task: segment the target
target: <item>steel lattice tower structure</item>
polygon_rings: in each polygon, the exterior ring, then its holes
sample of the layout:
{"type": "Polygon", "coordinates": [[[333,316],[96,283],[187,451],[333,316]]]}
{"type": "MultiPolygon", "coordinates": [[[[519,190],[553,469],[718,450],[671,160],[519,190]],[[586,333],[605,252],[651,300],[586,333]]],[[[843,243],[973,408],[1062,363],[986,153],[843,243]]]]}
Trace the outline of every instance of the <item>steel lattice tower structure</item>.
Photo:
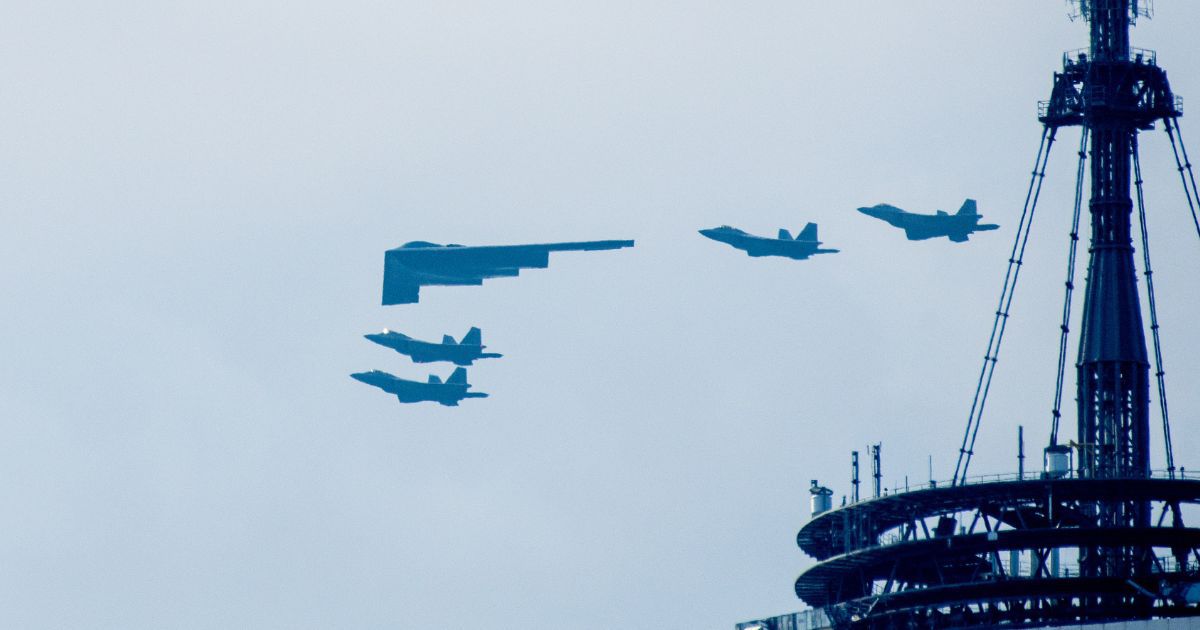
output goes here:
{"type": "MultiPolygon", "coordinates": [[[[1131,48],[1129,33],[1139,8],[1139,0],[1080,0],[1081,13],[1089,24],[1090,45],[1087,54],[1067,55],[1062,73],[1056,73],[1054,90],[1043,121],[1047,126],[1082,125],[1090,138],[1090,253],[1077,364],[1077,472],[1081,479],[1141,479],[1150,475],[1150,367],[1136,279],[1132,233],[1131,163],[1136,157],[1137,135],[1158,120],[1169,122],[1180,114],[1163,70],[1157,66],[1154,53],[1131,48]]],[[[1150,570],[1149,554],[1141,547],[1081,547],[1080,568],[1084,575],[1098,577],[1146,575],[1150,570]]],[[[1098,502],[1091,506],[1097,527],[1148,527],[1151,519],[1149,503],[1144,501],[1098,502]]]]}
{"type": "Polygon", "coordinates": [[[1178,131],[1180,108],[1154,52],[1130,47],[1130,28],[1143,10],[1143,0],[1074,0],[1089,27],[1090,48],[1065,54],[1048,101],[1038,104],[1044,130],[960,454],[952,482],[858,500],[835,508],[814,502],[813,517],[797,534],[798,547],[818,562],[796,578],[795,593],[813,609],[800,613],[738,624],[738,629],[767,629],[1026,628],[1200,616],[1200,526],[1186,522],[1200,509],[1200,478],[1176,473],[1171,451],[1138,150],[1138,134],[1161,122],[1168,134],[1199,235],[1200,194],[1178,131]],[[1059,129],[1070,126],[1082,127],[1053,419],[1044,472],[968,483],[967,473],[1050,150],[1059,129]],[[1085,193],[1091,222],[1088,265],[1077,359],[1077,437],[1070,447],[1057,441],[1080,219],[1085,193]],[[1133,217],[1136,202],[1138,216],[1167,462],[1166,474],[1152,472],[1150,452],[1150,362],[1136,275],[1133,217]],[[1084,174],[1090,174],[1090,188],[1084,191],[1084,174]],[[1073,450],[1075,466],[1065,463],[1073,450]]]}
{"type": "MultiPolygon", "coordinates": [[[[1139,126],[1138,94],[1129,83],[1137,65],[1130,55],[1129,32],[1136,9],[1136,0],[1093,0],[1082,8],[1090,26],[1090,51],[1082,94],[1083,124],[1089,131],[1091,144],[1090,251],[1077,369],[1079,475],[1083,478],[1133,478],[1149,476],[1149,365],[1135,272],[1132,236],[1131,157],[1139,126]]],[[[1080,567],[1086,576],[1145,575],[1150,561],[1139,548],[1081,548],[1080,567]]],[[[1148,501],[1098,502],[1094,505],[1097,527],[1147,527],[1150,519],[1148,501]]]]}
{"type": "MultiPolygon", "coordinates": [[[[1079,472],[1085,478],[1143,477],[1149,475],[1149,365],[1135,273],[1132,238],[1131,153],[1139,125],[1136,93],[1127,83],[1137,65],[1130,59],[1129,32],[1131,19],[1130,0],[1093,0],[1085,15],[1090,23],[1090,55],[1082,98],[1085,114],[1082,123],[1090,131],[1091,145],[1091,241],[1077,373],[1079,472]]],[[[1134,514],[1109,513],[1104,518],[1117,525],[1141,523],[1144,514],[1134,514]]]]}

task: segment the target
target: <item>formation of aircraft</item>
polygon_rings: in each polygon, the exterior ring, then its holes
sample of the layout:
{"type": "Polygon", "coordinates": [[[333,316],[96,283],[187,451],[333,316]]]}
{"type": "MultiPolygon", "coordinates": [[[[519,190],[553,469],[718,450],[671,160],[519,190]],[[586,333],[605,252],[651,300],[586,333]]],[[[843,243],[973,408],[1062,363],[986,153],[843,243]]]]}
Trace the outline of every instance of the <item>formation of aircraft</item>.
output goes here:
{"type": "Polygon", "coordinates": [[[777,238],[769,238],[749,234],[739,229],[728,226],[700,230],[699,233],[706,237],[744,251],[751,257],[776,256],[800,260],[804,260],[815,254],[838,253],[838,249],[820,249],[821,243],[817,238],[817,223],[809,223],[794,239],[786,229],[780,229],[777,238]]]}
{"type": "MultiPolygon", "coordinates": [[[[414,241],[385,252],[382,304],[387,305],[418,303],[420,287],[432,285],[481,285],[486,278],[517,276],[523,268],[547,268],[550,252],[611,250],[634,246],[634,240],[603,240],[536,244],[483,246],[441,245],[424,241],[414,241]]],[[[381,333],[364,335],[369,340],[408,356],[416,363],[449,362],[459,366],[444,382],[434,374],[425,382],[406,380],[378,370],[351,374],[353,378],[393,394],[403,403],[431,401],[448,406],[457,406],[462,399],[487,397],[486,393],[470,392],[465,367],[480,359],[502,357],[496,353],[484,352],[481,329],[473,326],[459,342],[445,334],[440,343],[419,340],[385,328],[381,333]]],[[[933,215],[911,213],[887,204],[858,208],[860,212],[904,229],[908,240],[918,240],[945,237],[954,242],[965,242],[973,232],[999,229],[995,224],[981,224],[975,200],[967,199],[957,213],[952,215],[940,210],[933,215]]],[[[809,223],[794,237],[785,229],[780,229],[776,238],[757,236],[727,225],[698,231],[701,235],[743,251],[751,257],[777,256],[797,260],[805,260],[814,255],[836,253],[840,250],[820,248],[817,223],[809,223]]]]}
{"type": "Polygon", "coordinates": [[[1000,226],[993,224],[979,224],[981,217],[978,213],[975,199],[966,199],[958,212],[952,215],[940,210],[932,215],[909,212],[888,204],[879,204],[875,206],[858,208],[858,212],[880,219],[896,227],[904,229],[906,236],[909,240],[922,240],[946,236],[952,242],[964,242],[968,240],[969,235],[977,231],[997,230],[1000,226]]]}
{"type": "Polygon", "coordinates": [[[590,251],[620,249],[634,246],[634,240],[604,240],[539,244],[486,246],[441,245],[424,241],[414,241],[385,252],[385,258],[382,305],[418,303],[420,287],[432,285],[481,285],[486,278],[517,276],[522,268],[547,268],[549,263],[549,253],[559,251],[590,251]]]}
{"type": "MultiPolygon", "coordinates": [[[[634,246],[633,240],[602,240],[518,245],[466,246],[455,244],[442,245],[425,241],[414,241],[385,252],[382,305],[418,303],[420,287],[432,285],[481,285],[486,278],[517,276],[522,268],[547,268],[549,263],[549,253],[557,251],[592,251],[617,249],[634,246]]],[[[381,333],[364,335],[367,339],[410,357],[415,364],[443,361],[466,367],[480,359],[502,357],[497,353],[485,353],[480,328],[472,327],[460,342],[446,334],[440,343],[417,340],[405,334],[384,329],[381,333]]],[[[407,380],[376,370],[351,374],[355,379],[396,395],[402,403],[433,401],[453,407],[465,398],[480,398],[488,395],[468,391],[466,370],[459,366],[444,383],[434,374],[425,382],[407,380]]]]}
{"type": "Polygon", "coordinates": [[[471,366],[475,360],[489,358],[501,358],[501,354],[483,352],[482,335],[480,328],[472,327],[460,341],[456,342],[452,336],[444,335],[441,343],[436,343],[418,340],[404,334],[386,329],[379,333],[363,335],[366,339],[410,357],[416,363],[426,363],[442,361],[450,362],[460,366],[471,366]]]}
{"type": "Polygon", "coordinates": [[[460,401],[467,398],[485,398],[489,394],[467,391],[472,387],[468,382],[465,368],[458,367],[444,382],[435,375],[430,375],[427,382],[413,381],[400,378],[379,370],[351,374],[352,378],[385,391],[396,396],[401,403],[410,403],[428,401],[436,402],[445,406],[458,406],[460,401]]]}

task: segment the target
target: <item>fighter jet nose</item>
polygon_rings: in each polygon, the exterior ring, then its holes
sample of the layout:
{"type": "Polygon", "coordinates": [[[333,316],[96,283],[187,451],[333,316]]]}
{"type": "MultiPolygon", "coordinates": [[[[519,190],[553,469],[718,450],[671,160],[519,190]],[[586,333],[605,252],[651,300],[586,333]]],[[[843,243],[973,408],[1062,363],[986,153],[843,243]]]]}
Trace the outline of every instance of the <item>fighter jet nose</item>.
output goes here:
{"type": "Polygon", "coordinates": [[[366,383],[367,382],[367,373],[353,373],[349,376],[354,379],[358,381],[366,383]]]}
{"type": "Polygon", "coordinates": [[[389,336],[385,333],[372,333],[370,334],[365,334],[364,338],[374,343],[382,345],[387,345],[389,340],[389,336]]]}

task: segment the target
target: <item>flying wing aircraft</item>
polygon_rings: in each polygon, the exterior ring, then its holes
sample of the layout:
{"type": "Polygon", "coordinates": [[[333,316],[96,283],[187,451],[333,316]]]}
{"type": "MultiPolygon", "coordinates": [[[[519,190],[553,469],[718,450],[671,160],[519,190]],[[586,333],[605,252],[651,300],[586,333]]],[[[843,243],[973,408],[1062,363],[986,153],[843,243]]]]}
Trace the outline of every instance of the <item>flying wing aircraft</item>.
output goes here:
{"type": "Polygon", "coordinates": [[[522,268],[548,268],[550,251],[589,251],[619,249],[634,246],[633,239],[520,245],[481,246],[443,245],[421,241],[415,241],[385,252],[385,263],[382,300],[383,305],[418,303],[420,287],[431,285],[481,285],[484,279],[496,277],[517,276],[522,268]]]}
{"type": "Polygon", "coordinates": [[[459,402],[466,398],[483,398],[489,395],[485,393],[467,391],[471,386],[468,382],[465,368],[459,367],[443,382],[438,376],[430,375],[427,382],[412,381],[400,378],[378,370],[351,374],[352,378],[395,395],[401,403],[410,403],[428,401],[436,402],[445,406],[458,406],[459,402]]]}
{"type": "Polygon", "coordinates": [[[880,219],[896,227],[903,228],[908,240],[924,240],[943,236],[954,242],[964,242],[968,240],[969,235],[977,231],[997,230],[1000,226],[993,224],[978,224],[982,216],[977,213],[976,200],[967,198],[957,213],[951,215],[939,209],[934,215],[911,213],[888,204],[879,204],[875,206],[858,208],[858,212],[880,219]]]}
{"type": "Polygon", "coordinates": [[[481,330],[473,326],[460,341],[456,342],[452,336],[444,335],[441,343],[436,343],[418,340],[401,333],[385,329],[380,333],[364,335],[366,339],[394,350],[410,357],[415,363],[426,363],[440,361],[446,361],[462,366],[470,366],[476,359],[491,358],[500,358],[502,354],[482,352],[485,347],[481,340],[481,330]]]}
{"type": "Polygon", "coordinates": [[[751,257],[774,256],[786,257],[797,260],[803,260],[815,254],[838,253],[838,249],[820,249],[821,243],[817,238],[817,224],[809,223],[794,239],[786,229],[779,229],[778,238],[771,238],[752,235],[734,227],[724,226],[698,231],[703,235],[713,240],[727,244],[744,251],[751,257]]]}

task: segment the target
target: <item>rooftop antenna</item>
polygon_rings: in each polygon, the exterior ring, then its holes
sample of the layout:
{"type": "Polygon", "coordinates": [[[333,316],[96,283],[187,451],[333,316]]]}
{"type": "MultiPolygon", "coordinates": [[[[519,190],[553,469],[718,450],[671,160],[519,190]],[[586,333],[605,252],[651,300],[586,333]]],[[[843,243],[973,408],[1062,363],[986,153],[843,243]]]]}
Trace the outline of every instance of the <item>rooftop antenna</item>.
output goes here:
{"type": "MultiPolygon", "coordinates": [[[[1073,21],[1080,19],[1089,20],[1100,11],[1110,10],[1106,5],[1112,4],[1103,0],[1067,0],[1068,10],[1068,18],[1073,21]]],[[[1153,18],[1154,10],[1154,0],[1121,0],[1120,4],[1127,5],[1118,9],[1127,8],[1131,25],[1139,17],[1153,18]]]]}
{"type": "Polygon", "coordinates": [[[859,451],[851,451],[852,461],[852,502],[857,503],[860,498],[859,489],[860,485],[859,466],[859,451]]]}
{"type": "Polygon", "coordinates": [[[876,499],[881,496],[881,458],[880,456],[881,444],[870,445],[872,457],[872,467],[874,482],[873,491],[873,495],[876,499]]]}
{"type": "Polygon", "coordinates": [[[1024,477],[1025,457],[1023,430],[1023,425],[1018,425],[1018,479],[1022,481],[1024,477]]]}

